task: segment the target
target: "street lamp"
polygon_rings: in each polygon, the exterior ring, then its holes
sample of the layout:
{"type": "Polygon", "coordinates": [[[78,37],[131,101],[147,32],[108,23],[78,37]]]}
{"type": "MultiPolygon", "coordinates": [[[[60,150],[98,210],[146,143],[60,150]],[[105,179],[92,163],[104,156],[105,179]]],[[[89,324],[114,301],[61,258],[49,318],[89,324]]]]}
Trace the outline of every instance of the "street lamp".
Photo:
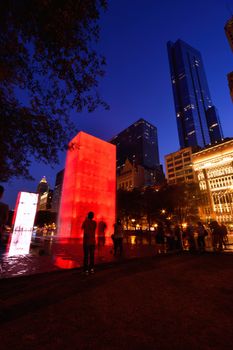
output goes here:
{"type": "Polygon", "coordinates": [[[133,218],[134,219],[131,219],[132,224],[134,227],[136,231],[135,221],[137,221],[133,218]]]}

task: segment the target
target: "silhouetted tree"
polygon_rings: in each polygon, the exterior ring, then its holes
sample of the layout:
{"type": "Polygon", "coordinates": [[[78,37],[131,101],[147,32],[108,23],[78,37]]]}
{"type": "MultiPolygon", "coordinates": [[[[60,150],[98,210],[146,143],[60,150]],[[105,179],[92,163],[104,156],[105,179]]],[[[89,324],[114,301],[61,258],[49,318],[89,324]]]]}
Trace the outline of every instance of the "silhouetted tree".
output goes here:
{"type": "Polygon", "coordinates": [[[99,29],[98,22],[101,9],[106,9],[106,0],[6,0],[0,2],[0,181],[6,181],[15,176],[22,176],[30,178],[29,169],[31,155],[37,160],[52,164],[58,161],[58,151],[64,149],[74,129],[69,117],[69,111],[73,109],[79,112],[86,108],[91,112],[99,105],[107,106],[100,97],[96,89],[98,85],[98,78],[103,76],[104,58],[97,54],[95,44],[99,37],[99,29]]]}
{"type": "Polygon", "coordinates": [[[127,191],[120,188],[117,192],[117,216],[121,218],[126,224],[126,228],[128,229],[129,221],[133,218],[137,220],[140,220],[142,211],[142,204],[141,193],[139,189],[135,188],[131,191],[127,191]]]}
{"type": "Polygon", "coordinates": [[[160,209],[161,209],[161,205],[159,197],[159,193],[152,187],[147,187],[144,191],[142,195],[143,209],[143,213],[146,217],[149,229],[150,230],[153,221],[154,221],[158,218],[160,209]]]}
{"type": "Polygon", "coordinates": [[[159,191],[160,197],[160,201],[162,208],[166,210],[166,212],[171,214],[176,217],[179,222],[183,221],[188,219],[186,218],[190,218],[194,220],[198,220],[198,202],[200,199],[200,191],[198,185],[195,183],[180,183],[182,184],[170,185],[165,186],[159,191]]]}

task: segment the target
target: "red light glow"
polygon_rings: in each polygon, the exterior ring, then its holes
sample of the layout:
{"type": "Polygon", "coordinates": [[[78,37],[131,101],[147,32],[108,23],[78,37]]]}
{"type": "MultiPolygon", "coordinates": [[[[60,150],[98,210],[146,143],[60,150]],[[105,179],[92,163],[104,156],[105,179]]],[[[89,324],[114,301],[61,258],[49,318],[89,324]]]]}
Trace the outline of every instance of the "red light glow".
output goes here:
{"type": "Polygon", "coordinates": [[[59,215],[58,228],[58,235],[64,237],[78,238],[82,237],[81,225],[89,211],[93,211],[95,215],[94,219],[98,222],[103,221],[107,224],[106,232],[106,236],[110,236],[113,232],[113,225],[115,221],[116,182],[116,146],[87,134],[83,132],[79,132],[69,145],[69,149],[67,153],[64,178],[59,215]]]}

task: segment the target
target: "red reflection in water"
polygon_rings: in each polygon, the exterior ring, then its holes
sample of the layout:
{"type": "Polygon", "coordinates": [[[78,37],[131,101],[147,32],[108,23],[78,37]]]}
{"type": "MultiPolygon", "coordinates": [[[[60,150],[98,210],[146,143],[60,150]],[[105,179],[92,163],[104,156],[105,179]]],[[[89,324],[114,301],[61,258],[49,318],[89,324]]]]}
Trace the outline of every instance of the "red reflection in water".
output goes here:
{"type": "Polygon", "coordinates": [[[80,263],[79,265],[76,261],[69,259],[64,258],[57,256],[54,261],[54,265],[62,269],[70,269],[80,267],[80,263]]]}
{"type": "Polygon", "coordinates": [[[89,211],[94,211],[96,222],[103,221],[106,223],[106,236],[110,236],[113,232],[113,225],[115,221],[116,180],[116,146],[80,131],[76,136],[69,144],[69,149],[67,153],[65,170],[60,209],[58,234],[59,236],[76,238],[82,236],[81,225],[86,216],[89,211]]]}

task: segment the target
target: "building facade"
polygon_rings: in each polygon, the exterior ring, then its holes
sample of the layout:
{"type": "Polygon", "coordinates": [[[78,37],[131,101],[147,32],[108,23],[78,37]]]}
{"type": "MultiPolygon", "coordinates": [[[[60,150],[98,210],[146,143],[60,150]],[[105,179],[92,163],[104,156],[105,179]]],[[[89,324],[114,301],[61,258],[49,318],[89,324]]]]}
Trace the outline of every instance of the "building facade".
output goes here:
{"type": "Polygon", "coordinates": [[[158,171],[157,169],[148,169],[142,166],[138,165],[136,165],[128,159],[126,159],[125,163],[120,167],[119,167],[117,175],[117,189],[121,189],[126,190],[128,191],[133,189],[134,188],[141,188],[145,186],[152,186],[157,183],[161,183],[161,174],[162,170],[158,171]]]}
{"type": "Polygon", "coordinates": [[[113,144],[117,146],[117,167],[122,166],[125,162],[127,158],[132,162],[136,163],[135,164],[150,168],[155,168],[160,165],[159,156],[158,145],[157,128],[153,125],[143,119],[139,119],[139,120],[121,132],[109,141],[113,144]]]}
{"type": "Polygon", "coordinates": [[[53,194],[53,190],[49,189],[49,186],[45,176],[43,176],[37,187],[38,198],[37,211],[42,211],[51,210],[52,204],[53,194]]]}
{"type": "Polygon", "coordinates": [[[48,192],[49,188],[49,186],[45,176],[43,176],[39,183],[37,187],[37,191],[36,192],[40,195],[44,193],[44,192],[48,192]]]}
{"type": "Polygon", "coordinates": [[[39,195],[39,198],[37,210],[40,211],[50,211],[52,207],[53,194],[53,190],[49,189],[48,191],[43,193],[44,194],[39,195]]]}
{"type": "Polygon", "coordinates": [[[229,224],[233,223],[233,139],[227,140],[215,146],[207,148],[192,155],[193,169],[201,191],[203,200],[200,209],[200,213],[203,220],[208,221],[211,219],[217,220],[219,222],[224,222],[229,224]]]}
{"type": "Polygon", "coordinates": [[[233,15],[227,22],[225,25],[224,29],[229,43],[232,50],[233,52],[233,15]]]}
{"type": "Polygon", "coordinates": [[[192,160],[193,148],[191,147],[187,147],[175,152],[171,153],[165,156],[166,176],[168,184],[170,184],[191,183],[195,181],[194,172],[192,166],[192,160]]]}
{"type": "Polygon", "coordinates": [[[227,76],[228,80],[228,84],[229,88],[232,101],[233,103],[233,72],[229,73],[227,76]]]}
{"type": "Polygon", "coordinates": [[[180,146],[181,148],[198,146],[202,147],[220,141],[223,137],[221,126],[217,112],[212,102],[202,59],[200,52],[183,41],[182,40],[178,40],[174,43],[170,41],[167,44],[173,93],[180,146]]]}
{"type": "Polygon", "coordinates": [[[162,167],[159,160],[157,129],[155,126],[143,119],[140,119],[121,132],[109,141],[116,146],[117,152],[117,179],[119,185],[118,188],[123,186],[126,188],[131,188],[160,184],[164,182],[164,176],[162,167]],[[126,181],[125,182],[125,177],[131,178],[126,181]],[[132,185],[129,185],[130,181],[132,185]],[[126,185],[127,181],[128,185],[126,185]]]}
{"type": "MultiPolygon", "coordinates": [[[[233,15],[227,22],[224,28],[225,30],[226,36],[230,45],[230,46],[233,52],[233,15]]],[[[233,103],[233,72],[232,72],[227,75],[229,89],[230,91],[230,95],[233,103]]]]}
{"type": "Polygon", "coordinates": [[[56,176],[54,191],[53,193],[52,208],[51,210],[54,212],[58,213],[59,211],[59,209],[61,197],[62,188],[64,176],[64,169],[60,171],[59,171],[56,176]]]}

